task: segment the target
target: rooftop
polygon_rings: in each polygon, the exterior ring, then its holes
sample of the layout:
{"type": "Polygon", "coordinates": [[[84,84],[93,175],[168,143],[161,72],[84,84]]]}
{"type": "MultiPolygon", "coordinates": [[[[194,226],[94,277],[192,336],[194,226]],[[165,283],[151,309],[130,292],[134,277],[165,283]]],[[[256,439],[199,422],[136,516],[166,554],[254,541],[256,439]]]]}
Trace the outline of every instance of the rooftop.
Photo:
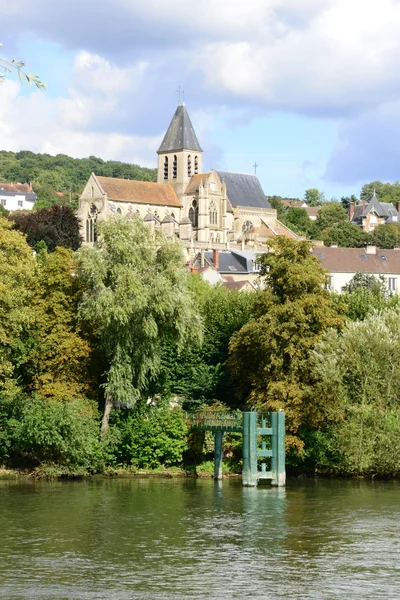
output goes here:
{"type": "Polygon", "coordinates": [[[162,142],[158,150],[158,154],[183,150],[190,150],[196,152],[203,152],[200,146],[185,105],[180,103],[177,108],[162,142]]]}
{"type": "Polygon", "coordinates": [[[119,202],[129,202],[172,207],[181,208],[181,204],[178,199],[172,187],[168,184],[157,183],[106,177],[98,176],[96,178],[104,194],[107,194],[109,200],[113,200],[119,202]]]}

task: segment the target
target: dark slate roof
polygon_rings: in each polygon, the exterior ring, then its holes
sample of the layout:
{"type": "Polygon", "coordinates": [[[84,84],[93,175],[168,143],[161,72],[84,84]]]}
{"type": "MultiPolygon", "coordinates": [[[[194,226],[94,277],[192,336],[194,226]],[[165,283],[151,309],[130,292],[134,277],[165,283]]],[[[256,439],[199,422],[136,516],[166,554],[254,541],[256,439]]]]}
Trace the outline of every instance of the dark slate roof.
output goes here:
{"type": "Polygon", "coordinates": [[[383,203],[379,201],[374,190],[374,193],[371,199],[367,205],[360,204],[355,206],[354,210],[354,214],[352,218],[352,222],[361,223],[363,218],[367,217],[371,210],[374,210],[379,217],[384,218],[386,223],[392,223],[400,221],[400,215],[395,206],[391,203],[383,203]]]}
{"type": "Polygon", "coordinates": [[[168,152],[184,150],[190,150],[196,152],[203,152],[200,146],[189,116],[184,104],[178,106],[167,131],[158,151],[158,154],[168,152]]]}
{"type": "MultiPolygon", "coordinates": [[[[233,275],[237,273],[254,273],[258,272],[254,268],[254,264],[256,260],[256,254],[251,251],[219,251],[219,266],[217,270],[220,273],[233,275]]],[[[206,251],[204,254],[206,266],[207,265],[215,267],[213,260],[213,251],[206,251]]],[[[196,266],[200,266],[200,253],[196,258],[194,262],[196,266]]]]}
{"type": "Polygon", "coordinates": [[[221,181],[225,182],[227,189],[227,195],[232,207],[242,206],[256,208],[261,208],[265,209],[271,207],[263,191],[260,183],[256,175],[250,174],[235,173],[223,171],[216,171],[221,181]]]}

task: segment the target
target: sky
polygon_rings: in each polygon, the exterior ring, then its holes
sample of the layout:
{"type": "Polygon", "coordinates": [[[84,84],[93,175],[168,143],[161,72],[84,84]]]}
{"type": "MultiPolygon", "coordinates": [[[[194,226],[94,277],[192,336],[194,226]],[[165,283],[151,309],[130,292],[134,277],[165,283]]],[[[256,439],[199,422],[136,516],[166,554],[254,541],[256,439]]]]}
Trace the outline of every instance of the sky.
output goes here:
{"type": "Polygon", "coordinates": [[[203,168],[254,173],[254,163],[265,194],[301,198],[307,188],[318,187],[329,198],[359,193],[362,184],[375,180],[394,181],[400,178],[400,78],[397,74],[400,56],[400,0],[252,0],[246,3],[233,0],[47,0],[0,0],[1,28],[0,58],[25,60],[27,73],[36,73],[48,86],[45,93],[20,83],[11,76],[0,86],[0,149],[69,154],[76,157],[95,156],[156,167],[156,151],[178,104],[177,86],[184,88],[186,105],[204,153],[203,168]]]}

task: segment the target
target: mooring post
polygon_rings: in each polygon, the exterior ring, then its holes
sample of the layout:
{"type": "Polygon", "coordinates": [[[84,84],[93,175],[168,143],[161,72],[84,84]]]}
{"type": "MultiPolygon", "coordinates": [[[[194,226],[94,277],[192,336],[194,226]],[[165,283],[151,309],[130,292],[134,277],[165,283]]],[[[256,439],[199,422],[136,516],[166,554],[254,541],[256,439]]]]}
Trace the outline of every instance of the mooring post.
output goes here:
{"type": "Polygon", "coordinates": [[[222,453],[223,431],[214,431],[214,445],[215,449],[214,460],[214,480],[222,480],[222,453]]]}
{"type": "Polygon", "coordinates": [[[257,412],[243,412],[243,458],[242,481],[242,486],[252,487],[256,486],[258,478],[257,473],[258,470],[257,465],[257,412]]]}
{"type": "Polygon", "coordinates": [[[272,477],[271,484],[275,486],[285,486],[286,481],[285,460],[285,416],[284,412],[275,412],[271,414],[271,426],[273,430],[272,441],[272,452],[271,465],[272,477]]]}

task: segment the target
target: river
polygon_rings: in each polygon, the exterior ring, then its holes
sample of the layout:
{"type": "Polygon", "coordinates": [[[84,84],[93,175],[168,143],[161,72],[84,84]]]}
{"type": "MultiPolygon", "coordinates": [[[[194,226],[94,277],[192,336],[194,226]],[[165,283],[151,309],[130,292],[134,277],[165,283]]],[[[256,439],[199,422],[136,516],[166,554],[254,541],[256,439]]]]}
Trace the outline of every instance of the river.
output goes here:
{"type": "Polygon", "coordinates": [[[400,598],[400,482],[343,481],[333,480],[289,480],[286,489],[275,489],[265,486],[254,489],[241,488],[240,480],[224,480],[221,484],[208,480],[181,479],[97,479],[67,482],[0,482],[0,598],[54,600],[111,600],[264,599],[400,598]]]}

